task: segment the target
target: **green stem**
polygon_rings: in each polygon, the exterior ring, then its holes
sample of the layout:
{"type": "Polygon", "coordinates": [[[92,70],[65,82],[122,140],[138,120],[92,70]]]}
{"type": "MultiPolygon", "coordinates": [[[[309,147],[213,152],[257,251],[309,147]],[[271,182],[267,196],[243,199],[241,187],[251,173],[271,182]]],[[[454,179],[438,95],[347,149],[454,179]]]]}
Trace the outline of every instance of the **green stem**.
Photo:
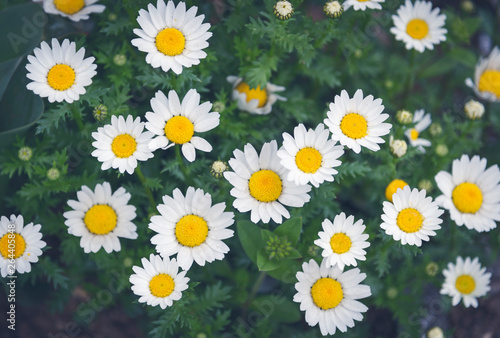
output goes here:
{"type": "Polygon", "coordinates": [[[413,49],[410,54],[409,65],[409,69],[405,83],[405,87],[402,104],[402,108],[405,108],[407,104],[407,101],[409,97],[410,93],[413,88],[415,79],[415,69],[414,64],[415,60],[416,50],[413,49]]]}
{"type": "Polygon", "coordinates": [[[142,172],[139,167],[136,167],[135,171],[145,190],[145,192],[148,198],[153,209],[154,211],[156,208],[156,206],[152,192],[146,184],[146,180],[142,172]]]}
{"type": "Polygon", "coordinates": [[[254,284],[252,289],[249,295],[243,305],[243,306],[242,310],[245,315],[246,311],[253,300],[266,276],[267,275],[265,271],[261,271],[257,279],[254,284]]]}
{"type": "Polygon", "coordinates": [[[180,169],[184,177],[184,179],[185,183],[189,186],[194,186],[194,183],[191,177],[188,172],[187,167],[186,167],[181,154],[181,145],[176,144],[175,147],[176,157],[179,164],[180,169]]]}
{"type": "Polygon", "coordinates": [[[84,125],[82,121],[81,115],[78,109],[75,105],[71,105],[71,109],[72,115],[74,120],[78,126],[79,130],[82,131],[84,130],[84,125]]]}

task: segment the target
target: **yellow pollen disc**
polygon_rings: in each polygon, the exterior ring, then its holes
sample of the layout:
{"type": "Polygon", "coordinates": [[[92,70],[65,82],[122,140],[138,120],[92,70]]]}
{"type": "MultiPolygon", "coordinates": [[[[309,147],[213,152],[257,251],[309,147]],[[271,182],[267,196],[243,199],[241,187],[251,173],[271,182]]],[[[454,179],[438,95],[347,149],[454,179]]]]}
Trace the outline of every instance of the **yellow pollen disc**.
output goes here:
{"type": "Polygon", "coordinates": [[[475,283],[474,278],[469,275],[465,274],[457,277],[455,284],[456,288],[460,293],[465,294],[469,294],[474,291],[475,287],[475,283]]]}
{"type": "Polygon", "coordinates": [[[371,0],[356,0],[359,2],[366,2],[371,0]]]}
{"type": "Polygon", "coordinates": [[[476,184],[467,182],[465,182],[460,184],[455,187],[452,193],[452,199],[455,206],[461,213],[476,213],[481,207],[483,199],[482,191],[480,189],[476,184]]]}
{"type": "Polygon", "coordinates": [[[54,0],[54,6],[60,11],[66,14],[71,15],[72,15],[80,11],[85,5],[85,1],[83,0],[54,0]]]}
{"type": "Polygon", "coordinates": [[[403,231],[407,233],[412,233],[416,232],[420,230],[423,224],[423,217],[421,213],[417,210],[413,208],[406,208],[399,212],[398,216],[396,221],[399,228],[403,231]]]}
{"type": "Polygon", "coordinates": [[[57,64],[50,69],[47,76],[47,81],[49,85],[54,89],[59,91],[63,91],[68,89],[72,87],[75,81],[75,76],[76,78],[75,71],[71,67],[65,64],[57,64]]]}
{"type": "Polygon", "coordinates": [[[344,116],[341,122],[340,127],[341,131],[347,136],[353,139],[359,139],[367,136],[367,132],[368,128],[366,119],[362,115],[355,113],[349,113],[344,116]]]}
{"type": "Polygon", "coordinates": [[[282,183],[281,179],[278,174],[271,170],[261,170],[252,174],[249,180],[249,188],[251,196],[259,201],[264,202],[271,202],[276,200],[280,197],[282,190],[282,183]]]}
{"type": "Polygon", "coordinates": [[[424,38],[428,35],[429,29],[429,27],[425,20],[419,19],[413,19],[408,22],[406,30],[407,34],[414,39],[420,40],[424,38]]]}
{"type": "Polygon", "coordinates": [[[400,179],[394,179],[393,181],[389,183],[389,184],[386,188],[385,193],[386,199],[392,203],[393,202],[392,197],[394,193],[396,193],[398,188],[404,189],[403,188],[408,185],[406,182],[400,179]]]}
{"type": "Polygon", "coordinates": [[[327,310],[335,307],[342,301],[343,297],[343,293],[341,284],[337,281],[331,278],[322,278],[317,280],[314,284],[311,289],[311,293],[314,304],[323,310],[327,310]]]}
{"type": "Polygon", "coordinates": [[[176,225],[175,230],[175,234],[178,242],[184,246],[193,247],[201,245],[206,240],[208,233],[208,226],[206,221],[201,217],[194,215],[186,215],[179,220],[176,225]]]}
{"type": "Polygon", "coordinates": [[[187,117],[183,116],[175,116],[168,120],[164,128],[165,136],[172,142],[178,144],[183,144],[189,142],[194,134],[194,125],[187,117]]]}
{"type": "Polygon", "coordinates": [[[117,224],[117,217],[116,213],[113,208],[107,205],[101,204],[96,204],[89,209],[86,213],[84,217],[84,223],[87,228],[92,234],[99,235],[104,235],[109,233],[114,230],[117,224]]]}
{"type": "Polygon", "coordinates": [[[332,249],[334,253],[341,254],[348,252],[351,247],[352,243],[350,237],[343,233],[336,233],[331,237],[330,244],[332,249]]]}
{"type": "Polygon", "coordinates": [[[155,40],[155,44],[158,50],[162,53],[168,56],[175,56],[180,54],[184,51],[185,47],[185,38],[183,34],[178,30],[174,28],[165,28],[158,33],[155,40]]]}
{"type": "Polygon", "coordinates": [[[175,283],[172,277],[167,274],[162,273],[155,276],[150,280],[149,284],[149,288],[152,295],[159,298],[163,298],[169,296],[173,292],[175,287],[175,283]]]}
{"type": "Polygon", "coordinates": [[[488,69],[490,70],[485,70],[480,77],[479,82],[479,91],[487,91],[492,93],[498,98],[500,98],[500,71],[498,70],[488,69]]]}
{"type": "Polygon", "coordinates": [[[298,151],[295,157],[295,161],[298,168],[302,171],[306,173],[314,173],[321,167],[322,161],[322,156],[320,152],[316,149],[307,147],[298,151]]]}
{"type": "Polygon", "coordinates": [[[244,82],[241,82],[236,88],[237,91],[241,93],[245,93],[246,95],[246,102],[249,102],[254,99],[257,99],[259,102],[257,107],[260,108],[264,106],[267,102],[267,93],[266,89],[262,90],[259,85],[257,88],[251,89],[250,88],[248,84],[244,82]]]}
{"type": "Polygon", "coordinates": [[[410,139],[414,141],[418,139],[419,133],[416,129],[411,129],[410,134],[410,139]]]}
{"type": "Polygon", "coordinates": [[[6,233],[0,240],[0,252],[2,256],[6,259],[10,259],[12,258],[16,259],[20,257],[24,252],[26,248],[26,243],[22,235],[16,233],[12,234],[15,236],[14,240],[8,237],[10,233],[6,233]]]}
{"type": "Polygon", "coordinates": [[[127,134],[121,134],[116,136],[112,142],[111,148],[116,157],[121,158],[127,158],[131,156],[135,152],[137,147],[137,143],[135,139],[131,135],[127,134]]]}

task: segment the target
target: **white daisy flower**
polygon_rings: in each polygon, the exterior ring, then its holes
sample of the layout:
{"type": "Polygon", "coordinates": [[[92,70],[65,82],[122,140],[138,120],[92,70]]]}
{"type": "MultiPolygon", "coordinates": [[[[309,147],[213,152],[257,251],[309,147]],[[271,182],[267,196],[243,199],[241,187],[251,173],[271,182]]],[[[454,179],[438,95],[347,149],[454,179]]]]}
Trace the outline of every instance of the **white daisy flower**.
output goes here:
{"type": "Polygon", "coordinates": [[[311,326],[319,325],[322,335],[333,335],[338,328],[341,332],[346,332],[347,328],[351,328],[355,325],[354,320],[361,321],[363,317],[362,313],[369,309],[357,300],[371,296],[371,290],[368,285],[360,284],[366,277],[366,273],[361,273],[358,268],[343,272],[337,267],[328,267],[324,259],[320,266],[312,259],[302,264],[302,271],[297,272],[296,277],[299,282],[294,285],[297,292],[294,296],[293,301],[300,304],[300,310],[305,312],[305,320],[311,326]]]}
{"type": "Polygon", "coordinates": [[[85,20],[89,19],[89,14],[94,13],[101,13],[105,10],[105,6],[100,4],[94,4],[99,0],[43,0],[43,7],[45,12],[49,14],[54,14],[69,18],[71,20],[76,22],[81,20],[85,20]]]}
{"type": "Polygon", "coordinates": [[[436,44],[446,40],[446,36],[447,30],[443,28],[446,17],[444,14],[439,14],[441,9],[437,8],[432,9],[432,2],[417,1],[413,5],[410,0],[406,0],[405,4],[400,6],[397,11],[397,15],[391,15],[395,26],[389,30],[395,35],[396,40],[405,42],[406,49],[414,49],[422,53],[426,48],[432,50],[436,44]]]}
{"type": "Polygon", "coordinates": [[[390,131],[392,125],[388,123],[382,123],[390,116],[387,114],[382,114],[384,107],[381,99],[374,99],[372,95],[363,98],[363,93],[361,89],[358,89],[353,98],[349,98],[347,91],[342,90],[341,95],[336,95],[334,101],[329,106],[330,109],[327,114],[328,118],[323,121],[329,128],[332,134],[332,139],[338,141],[343,145],[351,149],[356,153],[361,152],[361,145],[373,151],[378,151],[381,147],[377,144],[386,142],[380,136],[387,135],[390,131]]]}
{"type": "Polygon", "coordinates": [[[151,238],[151,243],[156,245],[157,252],[163,257],[167,257],[177,254],[177,259],[180,267],[187,270],[191,267],[193,261],[202,266],[215,260],[222,260],[225,254],[229,252],[229,248],[222,240],[233,237],[234,231],[226,228],[234,224],[234,213],[225,211],[225,203],[219,203],[212,206],[211,195],[198,188],[188,187],[185,197],[178,188],[173,191],[173,198],[167,195],[163,196],[163,204],[159,204],[157,208],[161,215],[153,216],[148,228],[158,233],[151,238]]]}
{"type": "Polygon", "coordinates": [[[111,123],[99,128],[97,132],[92,132],[92,137],[96,140],[92,144],[96,149],[91,154],[98,159],[98,161],[102,162],[101,169],[106,170],[110,168],[119,169],[120,173],[126,172],[132,174],[137,166],[137,161],[145,161],[154,156],[148,146],[153,134],[147,131],[143,132],[145,124],[141,122],[139,116],[134,120],[132,116],[128,115],[126,121],[122,115],[118,117],[114,116],[111,117],[111,123]]]}
{"type": "Polygon", "coordinates": [[[420,152],[424,153],[426,152],[424,147],[429,147],[431,144],[430,140],[419,138],[421,132],[428,128],[431,125],[432,121],[430,114],[431,113],[425,114],[425,110],[422,109],[415,111],[413,118],[414,127],[406,130],[405,134],[408,139],[411,146],[416,147],[420,152]]]}
{"type": "Polygon", "coordinates": [[[457,257],[456,264],[448,263],[448,268],[442,271],[445,277],[445,280],[439,293],[451,296],[453,306],[456,306],[462,299],[465,307],[474,306],[472,307],[477,308],[478,304],[477,298],[486,295],[490,290],[490,283],[491,273],[485,273],[487,267],[481,267],[477,257],[472,260],[468,256],[464,261],[462,257],[457,257]]]}
{"type": "Polygon", "coordinates": [[[379,226],[386,231],[386,235],[392,235],[395,240],[400,241],[404,245],[411,245],[422,246],[422,241],[429,241],[429,236],[436,236],[435,230],[441,229],[442,219],[438,218],[445,212],[438,208],[438,204],[432,200],[432,197],[426,197],[426,191],[415,189],[411,190],[409,186],[404,186],[403,189],[399,188],[396,193],[392,195],[392,203],[388,202],[383,202],[383,208],[384,214],[380,216],[384,222],[379,226]]]}
{"type": "Polygon", "coordinates": [[[31,272],[31,263],[38,263],[38,257],[43,254],[41,249],[47,245],[42,239],[42,234],[40,233],[41,225],[31,223],[24,225],[24,220],[22,215],[16,216],[11,214],[10,219],[1,215],[0,222],[0,272],[2,277],[9,275],[13,275],[16,271],[21,274],[31,272]]]}
{"type": "Polygon", "coordinates": [[[318,233],[320,239],[315,240],[314,243],[323,249],[322,256],[326,261],[326,266],[338,266],[342,272],[345,266],[357,266],[357,260],[365,260],[366,251],[364,249],[371,245],[367,240],[369,235],[363,233],[366,227],[361,219],[354,223],[354,216],[347,217],[343,212],[335,216],[333,223],[326,218],[322,223],[323,231],[318,233]]]}
{"type": "Polygon", "coordinates": [[[64,101],[71,103],[78,100],[80,96],[86,93],[85,87],[92,83],[92,77],[97,74],[95,70],[97,67],[94,63],[95,57],[89,57],[84,59],[85,48],[80,48],[76,53],[76,44],[66,39],[62,42],[62,46],[54,37],[51,47],[43,40],[40,47],[33,50],[35,56],[28,55],[28,64],[25,66],[28,71],[26,77],[33,81],[27,84],[27,88],[41,97],[47,97],[50,103],[55,101],[60,102],[64,101]]]}
{"type": "Polygon", "coordinates": [[[466,79],[466,85],[473,89],[476,95],[482,99],[492,102],[500,102],[500,48],[496,45],[486,59],[481,58],[475,68],[474,83],[471,78],[466,79]]]}
{"type": "Polygon", "coordinates": [[[443,208],[449,210],[451,219],[459,226],[465,225],[468,229],[474,229],[479,232],[489,231],[497,227],[495,222],[500,221],[500,171],[497,165],[491,166],[486,171],[487,160],[476,155],[471,159],[466,155],[462,155],[461,159],[454,159],[452,167],[452,174],[441,170],[435,177],[435,181],[443,194],[437,197],[436,200],[443,208]]]}
{"type": "Polygon", "coordinates": [[[356,11],[360,10],[365,11],[367,8],[372,9],[382,9],[382,6],[379,4],[385,2],[385,0],[346,0],[343,4],[344,9],[346,10],[352,7],[356,11]]]}
{"type": "Polygon", "coordinates": [[[228,76],[227,81],[232,84],[232,99],[236,101],[240,110],[246,111],[252,114],[262,115],[266,115],[270,113],[272,109],[272,106],[277,100],[286,101],[286,98],[275,94],[277,92],[285,91],[285,87],[275,85],[269,82],[264,89],[261,89],[259,85],[257,88],[250,88],[248,84],[244,82],[242,78],[234,76],[228,76]]]}
{"type": "Polygon", "coordinates": [[[140,37],[132,40],[132,45],[136,46],[139,50],[147,53],[146,60],[153,68],[157,68],[161,67],[163,71],[167,72],[171,69],[175,74],[182,74],[183,67],[188,68],[194,65],[198,65],[202,59],[208,55],[202,50],[209,46],[207,41],[213,34],[207,30],[211,27],[209,23],[203,23],[204,15],[195,16],[199,7],[193,6],[186,11],[186,4],[180,1],[176,7],[173,1],[169,1],[165,6],[164,0],[158,0],[156,8],[151,4],[148,5],[148,11],[141,9],[137,20],[142,29],[134,29],[133,32],[140,37]]]}
{"type": "Polygon", "coordinates": [[[68,204],[73,210],[65,212],[63,215],[66,219],[65,224],[68,228],[68,233],[81,238],[80,245],[86,253],[99,251],[103,247],[107,253],[114,251],[121,251],[121,246],[118,237],[133,239],[137,239],[136,227],[132,221],[136,216],[135,207],[127,204],[131,197],[122,186],[112,194],[111,185],[107,182],[96,185],[94,191],[85,186],[77,193],[78,200],[68,200],[68,204]]]}
{"type": "Polygon", "coordinates": [[[229,164],[234,172],[224,171],[224,176],[234,187],[229,193],[236,198],[232,205],[239,211],[244,212],[251,211],[251,221],[255,223],[262,221],[267,224],[271,219],[278,224],[282,222],[282,216],[289,219],[290,215],[284,205],[295,207],[301,207],[311,199],[308,193],[312,187],[308,185],[297,185],[293,182],[287,180],[287,169],[281,165],[277,153],[277,142],[274,140],[263,145],[260,156],[251,144],[246,144],[243,152],[237,149],[233,152],[234,158],[229,159],[229,164]]]}
{"type": "Polygon", "coordinates": [[[146,112],[146,128],[157,136],[149,142],[149,147],[152,152],[158,149],[167,149],[175,144],[181,145],[182,152],[184,156],[188,161],[193,162],[196,157],[195,149],[207,152],[212,151],[212,146],[204,139],[197,136],[193,136],[195,132],[197,133],[209,131],[219,125],[220,114],[217,112],[210,112],[212,105],[210,102],[205,102],[200,105],[200,96],[195,89],[190,89],[183,99],[181,104],[177,93],[173,90],[169,91],[168,97],[159,90],[151,100],[151,104],[153,112],[146,112]]]}
{"type": "Polygon", "coordinates": [[[130,276],[129,280],[132,285],[131,288],[135,295],[139,296],[139,302],[152,306],[160,305],[162,309],[172,306],[173,302],[182,298],[182,292],[188,288],[189,277],[185,277],[187,271],[178,271],[179,266],[175,259],[163,258],[157,255],[151,254],[148,261],[147,257],[140,259],[143,267],[135,266],[131,267],[135,273],[130,276]]]}

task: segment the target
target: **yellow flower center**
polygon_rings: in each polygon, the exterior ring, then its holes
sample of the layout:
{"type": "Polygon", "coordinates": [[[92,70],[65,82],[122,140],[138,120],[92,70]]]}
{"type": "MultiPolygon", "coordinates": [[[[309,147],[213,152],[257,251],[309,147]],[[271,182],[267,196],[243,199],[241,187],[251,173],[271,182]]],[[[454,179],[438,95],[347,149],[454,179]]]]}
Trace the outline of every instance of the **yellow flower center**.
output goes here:
{"type": "Polygon", "coordinates": [[[399,212],[397,219],[397,224],[399,228],[403,231],[407,233],[413,233],[419,231],[423,224],[423,217],[421,213],[417,210],[413,208],[406,208],[399,212]]]}
{"type": "Polygon", "coordinates": [[[57,64],[50,69],[47,75],[47,81],[49,85],[54,89],[59,91],[63,91],[68,89],[73,86],[76,77],[75,72],[71,67],[65,64],[57,64]]]}
{"type": "Polygon", "coordinates": [[[393,181],[389,183],[389,184],[386,188],[385,193],[386,199],[392,203],[393,202],[392,197],[394,193],[396,193],[398,188],[404,189],[403,188],[408,185],[406,182],[400,179],[394,179],[393,181]]]}
{"type": "Polygon", "coordinates": [[[465,213],[476,213],[481,207],[483,199],[482,193],[479,187],[473,183],[465,182],[460,184],[455,187],[452,193],[452,199],[455,206],[460,212],[465,213]]]}
{"type": "Polygon", "coordinates": [[[66,14],[71,15],[72,15],[80,11],[85,5],[85,1],[83,0],[54,0],[54,6],[60,11],[66,14]]]}
{"type": "Polygon", "coordinates": [[[342,301],[343,297],[343,293],[341,284],[337,281],[331,278],[322,278],[317,280],[314,284],[311,289],[311,293],[314,304],[323,310],[327,310],[335,307],[342,301]]]}
{"type": "Polygon", "coordinates": [[[322,161],[322,155],[318,150],[314,148],[307,147],[298,151],[295,157],[295,161],[298,168],[302,171],[306,173],[314,173],[321,167],[322,161]]]}
{"type": "Polygon", "coordinates": [[[183,34],[177,29],[173,28],[165,28],[158,33],[155,40],[155,44],[158,50],[162,53],[168,56],[175,56],[180,54],[184,51],[185,47],[185,38],[183,34]]]}
{"type": "Polygon", "coordinates": [[[84,217],[84,223],[88,230],[93,234],[98,235],[102,235],[107,234],[114,230],[117,225],[117,215],[113,208],[108,205],[102,204],[96,204],[89,209],[86,213],[84,217]]]}
{"type": "Polygon", "coordinates": [[[479,91],[487,91],[493,93],[498,98],[500,98],[500,71],[498,70],[488,69],[490,70],[485,70],[480,77],[479,82],[479,91]]]}
{"type": "Polygon", "coordinates": [[[366,119],[361,115],[357,113],[349,113],[344,116],[341,122],[340,127],[341,131],[347,136],[353,139],[358,139],[367,136],[367,132],[368,128],[366,119]]]}
{"type": "Polygon", "coordinates": [[[267,91],[264,89],[262,90],[259,85],[258,87],[254,89],[250,89],[249,85],[245,82],[241,82],[236,88],[237,91],[241,93],[245,93],[246,95],[246,102],[249,102],[254,99],[257,99],[259,102],[257,107],[260,108],[264,106],[267,102],[267,91]]]}
{"type": "Polygon", "coordinates": [[[178,242],[184,246],[193,247],[201,245],[206,239],[208,234],[208,226],[206,221],[201,217],[194,215],[186,215],[179,220],[176,225],[175,230],[176,237],[178,242]]]}
{"type": "Polygon", "coordinates": [[[280,197],[282,190],[282,183],[281,179],[278,174],[271,170],[261,170],[252,174],[249,180],[249,188],[251,196],[252,196],[259,201],[264,202],[271,202],[276,200],[280,197]]]}
{"type": "Polygon", "coordinates": [[[169,296],[173,292],[175,287],[175,283],[172,277],[167,274],[162,273],[155,276],[150,280],[149,284],[149,288],[152,295],[159,298],[163,298],[169,296]]]}
{"type": "Polygon", "coordinates": [[[350,237],[343,233],[336,233],[331,237],[330,244],[332,249],[334,253],[341,254],[348,252],[351,247],[352,243],[350,237]]]}
{"type": "Polygon", "coordinates": [[[424,38],[428,35],[429,29],[429,27],[425,20],[419,19],[413,19],[408,22],[406,30],[407,34],[414,39],[420,40],[424,38]]]}
{"type": "Polygon", "coordinates": [[[418,139],[419,135],[419,133],[416,129],[412,128],[414,129],[411,129],[410,134],[410,139],[414,141],[418,139]]]}
{"type": "Polygon", "coordinates": [[[359,2],[366,2],[371,0],[356,0],[359,2]]]}
{"type": "Polygon", "coordinates": [[[12,238],[9,238],[9,234],[12,235],[11,233],[6,233],[0,240],[0,252],[2,256],[6,259],[12,259],[10,258],[16,259],[20,257],[24,252],[26,248],[26,243],[22,235],[15,233],[13,235],[16,237],[12,238]]]}
{"type": "Polygon", "coordinates": [[[460,293],[465,294],[470,294],[475,288],[475,282],[472,276],[465,274],[458,276],[455,283],[456,288],[460,293]]]}
{"type": "Polygon", "coordinates": [[[116,157],[121,158],[127,158],[131,156],[135,152],[137,147],[137,143],[135,139],[131,135],[127,134],[121,134],[116,136],[112,142],[111,148],[116,157]]]}
{"type": "Polygon", "coordinates": [[[172,142],[178,144],[183,144],[189,142],[194,134],[194,125],[187,117],[183,116],[175,116],[168,120],[164,128],[165,136],[172,142]]]}

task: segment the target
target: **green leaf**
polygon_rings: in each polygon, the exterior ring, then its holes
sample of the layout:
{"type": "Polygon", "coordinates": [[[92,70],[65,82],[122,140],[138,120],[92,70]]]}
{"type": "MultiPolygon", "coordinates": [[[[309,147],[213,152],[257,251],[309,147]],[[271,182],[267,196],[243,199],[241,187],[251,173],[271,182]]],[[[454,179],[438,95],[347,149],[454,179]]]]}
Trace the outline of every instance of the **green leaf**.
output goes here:
{"type": "Polygon", "coordinates": [[[275,229],[273,233],[280,237],[284,237],[286,236],[293,246],[298,242],[298,241],[302,228],[302,218],[298,217],[299,218],[293,218],[285,222],[275,229]]]}
{"type": "Polygon", "coordinates": [[[297,259],[302,257],[302,256],[299,251],[293,248],[292,249],[290,254],[287,258],[286,256],[286,259],[297,259]]]}
{"type": "Polygon", "coordinates": [[[262,248],[257,252],[257,265],[259,270],[262,271],[270,271],[274,270],[279,267],[282,261],[269,259],[269,254],[264,250],[266,249],[262,248]]]}
{"type": "Polygon", "coordinates": [[[10,60],[0,63],[0,100],[1,100],[10,80],[19,64],[21,60],[21,58],[16,58],[11,60],[10,60]]]}
{"type": "Polygon", "coordinates": [[[271,321],[273,322],[288,323],[293,323],[299,321],[301,318],[301,314],[298,305],[289,299],[282,296],[270,295],[258,297],[254,300],[253,300],[250,307],[251,309],[259,312],[271,321]]]}
{"type": "Polygon", "coordinates": [[[257,263],[257,252],[264,244],[261,235],[260,228],[253,223],[249,221],[239,221],[236,226],[239,239],[247,256],[255,263],[257,263]]]}
{"type": "Polygon", "coordinates": [[[296,283],[297,281],[295,276],[297,272],[300,268],[300,264],[298,260],[287,259],[280,261],[279,265],[276,269],[267,272],[268,275],[283,282],[288,283],[296,283]]]}

